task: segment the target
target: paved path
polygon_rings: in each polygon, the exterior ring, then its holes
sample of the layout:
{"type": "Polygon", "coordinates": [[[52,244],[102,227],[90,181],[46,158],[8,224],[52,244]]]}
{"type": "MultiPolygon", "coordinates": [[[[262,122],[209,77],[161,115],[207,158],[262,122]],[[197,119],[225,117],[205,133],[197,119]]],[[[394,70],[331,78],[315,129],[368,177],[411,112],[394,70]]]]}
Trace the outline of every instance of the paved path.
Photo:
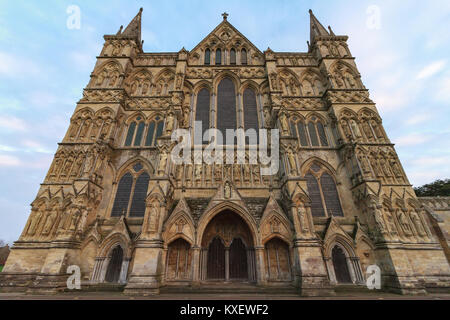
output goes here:
{"type": "Polygon", "coordinates": [[[296,295],[286,294],[275,295],[259,294],[168,294],[164,294],[153,296],[126,296],[121,293],[99,292],[75,292],[73,293],[65,293],[54,295],[31,295],[19,293],[0,293],[0,300],[343,300],[433,300],[450,300],[450,294],[432,294],[424,296],[406,296],[387,293],[353,294],[340,294],[335,297],[301,297],[296,295]]]}

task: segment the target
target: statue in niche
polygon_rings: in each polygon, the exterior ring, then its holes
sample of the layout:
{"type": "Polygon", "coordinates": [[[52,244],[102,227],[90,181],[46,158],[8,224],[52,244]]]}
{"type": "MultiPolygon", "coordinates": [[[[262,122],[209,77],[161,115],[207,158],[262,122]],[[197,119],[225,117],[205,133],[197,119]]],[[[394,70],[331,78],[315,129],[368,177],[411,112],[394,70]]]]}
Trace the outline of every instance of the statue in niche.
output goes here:
{"type": "Polygon", "coordinates": [[[289,133],[289,126],[287,117],[285,112],[283,111],[282,110],[279,114],[279,118],[282,132],[283,135],[287,136],[289,133]]]}
{"type": "Polygon", "coordinates": [[[236,181],[240,181],[241,172],[240,167],[240,165],[238,164],[236,164],[233,166],[234,170],[233,174],[235,182],[236,181]]]}
{"type": "Polygon", "coordinates": [[[69,134],[69,138],[72,142],[75,139],[77,134],[82,120],[81,119],[77,119],[73,121],[71,129],[69,134]]]}
{"type": "Polygon", "coordinates": [[[69,176],[70,171],[72,166],[73,161],[73,157],[69,157],[66,161],[64,167],[62,174],[62,175],[66,177],[69,176]]]}
{"type": "Polygon", "coordinates": [[[348,125],[347,120],[343,119],[340,122],[342,130],[343,130],[345,137],[349,140],[351,140],[352,136],[352,134],[348,125]]]}
{"type": "Polygon", "coordinates": [[[266,106],[263,111],[264,113],[264,126],[266,129],[270,129],[272,126],[272,119],[271,115],[270,108],[266,106]]]}
{"type": "Polygon", "coordinates": [[[62,161],[63,160],[59,158],[59,155],[57,155],[52,166],[50,170],[49,177],[53,177],[52,176],[56,177],[59,169],[59,167],[62,161]]]}
{"type": "Polygon", "coordinates": [[[168,155],[166,150],[162,150],[160,154],[159,165],[158,174],[160,175],[164,175],[166,171],[168,155]]]}
{"type": "Polygon", "coordinates": [[[305,208],[303,206],[299,205],[297,208],[297,213],[299,217],[300,225],[302,232],[307,232],[309,231],[307,215],[305,208]]]}
{"type": "Polygon", "coordinates": [[[150,209],[150,211],[147,223],[147,229],[146,231],[150,233],[156,232],[158,231],[159,219],[160,211],[160,207],[156,200],[149,205],[150,209]]]}
{"type": "Polygon", "coordinates": [[[215,176],[214,174],[215,181],[221,181],[222,179],[222,165],[220,164],[215,164],[215,176]]]}
{"type": "Polygon", "coordinates": [[[361,166],[361,168],[364,174],[370,175],[371,172],[369,163],[366,157],[362,155],[359,158],[361,166]]]}
{"type": "Polygon", "coordinates": [[[49,235],[55,223],[57,216],[57,211],[55,210],[51,210],[48,215],[45,223],[43,229],[42,234],[44,235],[49,235]]]}
{"type": "Polygon", "coordinates": [[[384,221],[382,212],[380,209],[376,208],[374,210],[374,215],[375,221],[379,230],[381,234],[387,234],[387,231],[386,226],[384,221]]]}
{"type": "Polygon", "coordinates": [[[224,186],[224,198],[226,199],[230,199],[232,194],[231,187],[230,183],[227,181],[224,186]]]}
{"type": "Polygon", "coordinates": [[[167,116],[166,119],[166,135],[170,135],[172,132],[174,128],[174,115],[173,111],[169,111],[167,116]]]}
{"type": "Polygon", "coordinates": [[[107,76],[107,74],[106,70],[104,70],[98,74],[97,77],[95,85],[98,87],[101,87],[102,86],[104,81],[107,76]]]}
{"type": "Polygon", "coordinates": [[[280,88],[278,88],[277,78],[277,74],[274,72],[270,74],[270,80],[272,87],[273,90],[276,91],[280,88]]]}
{"type": "Polygon", "coordinates": [[[260,180],[260,167],[257,165],[252,165],[252,171],[253,179],[253,183],[259,183],[257,184],[261,183],[260,180]]]}
{"type": "Polygon", "coordinates": [[[360,139],[361,137],[361,133],[359,129],[359,127],[355,120],[353,119],[350,120],[350,125],[354,134],[355,134],[356,139],[360,139]]]}
{"type": "Polygon", "coordinates": [[[373,135],[370,127],[367,121],[364,121],[362,122],[363,130],[368,140],[371,141],[373,140],[373,135]]]}
{"type": "Polygon", "coordinates": [[[419,235],[422,236],[422,237],[427,235],[421,220],[418,213],[417,212],[413,210],[410,214],[411,219],[419,235]]]}
{"type": "Polygon", "coordinates": [[[287,151],[287,156],[289,164],[289,165],[291,172],[289,172],[293,175],[297,175],[298,174],[297,169],[296,161],[295,160],[295,156],[293,151],[292,148],[287,148],[286,153],[287,151]]]}
{"type": "Polygon", "coordinates": [[[183,107],[182,114],[182,119],[181,124],[183,128],[187,128],[189,127],[190,109],[188,105],[187,105],[183,107]]]}
{"type": "Polygon", "coordinates": [[[70,219],[69,231],[75,231],[77,230],[79,219],[80,221],[81,213],[80,211],[77,207],[76,210],[72,210],[68,220],[70,219]]]}
{"type": "Polygon", "coordinates": [[[384,140],[384,136],[379,125],[378,124],[375,120],[371,120],[370,123],[378,139],[380,139],[384,140]]]}
{"type": "Polygon", "coordinates": [[[112,121],[110,118],[107,118],[104,123],[102,129],[100,133],[100,137],[102,137],[102,136],[106,138],[109,132],[109,131],[112,121]]]}
{"type": "Polygon", "coordinates": [[[104,119],[98,118],[94,120],[93,123],[91,131],[90,136],[92,140],[95,140],[99,131],[101,126],[102,126],[103,120],[104,119]]]}
{"type": "Polygon", "coordinates": [[[35,234],[37,227],[39,224],[42,214],[42,212],[38,209],[32,209],[32,213],[31,213],[26,227],[25,228],[25,234],[28,235],[32,236],[35,234]]]}
{"type": "Polygon", "coordinates": [[[398,219],[403,230],[406,236],[411,236],[412,234],[411,227],[406,215],[403,211],[400,211],[398,215],[398,219]]]}
{"type": "Polygon", "coordinates": [[[94,164],[94,156],[93,152],[89,150],[86,154],[86,159],[83,172],[83,177],[87,178],[94,164]]]}
{"type": "Polygon", "coordinates": [[[386,218],[388,230],[391,234],[398,235],[397,227],[391,214],[389,211],[390,210],[384,210],[384,214],[386,218]]]}
{"type": "Polygon", "coordinates": [[[194,173],[195,178],[198,182],[199,179],[200,181],[202,177],[202,164],[195,164],[194,173]]]}

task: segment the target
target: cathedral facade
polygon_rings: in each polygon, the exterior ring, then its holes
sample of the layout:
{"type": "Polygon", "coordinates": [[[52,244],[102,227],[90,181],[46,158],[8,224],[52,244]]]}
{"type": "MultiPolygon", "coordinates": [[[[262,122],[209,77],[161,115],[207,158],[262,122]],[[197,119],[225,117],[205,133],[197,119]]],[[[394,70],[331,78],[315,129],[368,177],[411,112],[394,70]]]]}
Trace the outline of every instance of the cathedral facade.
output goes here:
{"type": "MultiPolygon", "coordinates": [[[[384,129],[376,107],[362,81],[345,36],[335,35],[331,28],[325,29],[310,10],[310,39],[307,52],[274,52],[269,48],[263,53],[223,17],[223,21],[193,49],[170,53],[143,53],[141,35],[141,10],[127,27],[104,37],[105,42],[81,99],[77,104],[66,134],[59,146],[47,175],[31,205],[31,213],[20,237],[15,243],[0,278],[0,288],[5,291],[54,292],[65,290],[69,266],[80,267],[82,287],[93,288],[106,285],[122,288],[126,294],[158,294],[163,288],[178,287],[200,288],[214,283],[224,287],[239,282],[257,287],[295,288],[301,295],[328,295],[341,285],[366,287],[369,266],[379,266],[382,290],[411,294],[450,289],[450,267],[440,239],[431,221],[432,217],[417,198],[406,176],[395,150],[384,129]],[[202,158],[179,164],[170,157],[176,145],[172,137],[175,130],[182,129],[191,134],[208,129],[278,129],[279,139],[268,148],[278,151],[277,172],[262,174],[263,163],[250,162],[251,141],[244,151],[245,163],[229,161],[206,163],[202,158]],[[194,126],[200,120],[203,127],[194,126]]],[[[194,147],[206,149],[204,141],[194,147]]]]}

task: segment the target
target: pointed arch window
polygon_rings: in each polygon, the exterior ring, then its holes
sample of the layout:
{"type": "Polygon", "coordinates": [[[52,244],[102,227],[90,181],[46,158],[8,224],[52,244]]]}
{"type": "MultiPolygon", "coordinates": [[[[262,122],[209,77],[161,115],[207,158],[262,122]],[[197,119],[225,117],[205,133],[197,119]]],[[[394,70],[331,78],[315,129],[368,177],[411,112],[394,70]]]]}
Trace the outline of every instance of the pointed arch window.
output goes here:
{"type": "Polygon", "coordinates": [[[236,63],[236,52],[234,48],[233,47],[230,51],[230,64],[235,65],[236,63]]]}
{"type": "Polygon", "coordinates": [[[218,87],[217,104],[217,128],[222,133],[225,143],[226,137],[226,129],[236,129],[236,95],[235,86],[233,82],[230,78],[226,77],[220,83],[218,87]]]}
{"type": "Polygon", "coordinates": [[[247,63],[247,51],[246,49],[242,49],[241,52],[241,63],[242,65],[246,65],[247,63]]]}
{"type": "MultiPolygon", "coordinates": [[[[244,117],[244,130],[253,129],[255,130],[258,138],[258,128],[259,130],[258,117],[257,104],[255,91],[250,88],[246,88],[243,95],[244,117]]],[[[246,137],[247,140],[246,143],[249,144],[248,137],[246,137]]]]}
{"type": "Polygon", "coordinates": [[[131,217],[143,217],[145,213],[145,200],[147,195],[147,191],[150,177],[146,172],[143,172],[137,179],[135,183],[133,195],[129,215],[131,217]]]}
{"type": "Polygon", "coordinates": [[[297,119],[295,116],[291,122],[291,130],[292,136],[298,138],[301,146],[305,147],[309,146],[309,143],[307,137],[306,128],[304,123],[301,119],[297,119]]]}
{"type": "Polygon", "coordinates": [[[148,127],[147,134],[145,141],[145,146],[155,146],[156,144],[157,139],[162,135],[164,123],[162,119],[158,116],[153,120],[149,123],[148,127]]]}
{"type": "Polygon", "coordinates": [[[129,201],[133,182],[132,174],[128,172],[120,179],[117,190],[111,215],[113,217],[117,217],[122,215],[126,215],[128,208],[129,201]]]}
{"type": "Polygon", "coordinates": [[[216,49],[215,60],[215,64],[217,65],[221,65],[222,54],[221,49],[216,49]]]}
{"type": "Polygon", "coordinates": [[[111,212],[111,217],[118,217],[122,215],[133,217],[143,217],[145,213],[145,202],[147,194],[150,177],[148,173],[144,169],[143,165],[139,163],[133,166],[133,172],[129,171],[123,175],[119,182],[116,193],[112,211],[111,212]]]}
{"type": "Polygon", "coordinates": [[[206,49],[205,51],[204,62],[205,65],[210,65],[211,54],[210,49],[206,49]]]}
{"type": "Polygon", "coordinates": [[[125,146],[140,146],[141,144],[142,137],[145,127],[145,123],[141,116],[138,116],[135,120],[131,122],[128,128],[128,130],[125,142],[125,146]]]}
{"type": "Polygon", "coordinates": [[[310,168],[314,170],[309,172],[306,176],[308,192],[311,199],[311,207],[312,215],[316,217],[333,216],[344,217],[337,189],[336,184],[332,176],[322,168],[315,164],[310,168]]]}
{"type": "Polygon", "coordinates": [[[200,121],[202,125],[202,130],[201,128],[202,135],[203,137],[204,132],[209,129],[210,125],[210,92],[208,89],[204,88],[199,91],[199,92],[197,96],[196,111],[195,117],[195,121],[200,121]]]}

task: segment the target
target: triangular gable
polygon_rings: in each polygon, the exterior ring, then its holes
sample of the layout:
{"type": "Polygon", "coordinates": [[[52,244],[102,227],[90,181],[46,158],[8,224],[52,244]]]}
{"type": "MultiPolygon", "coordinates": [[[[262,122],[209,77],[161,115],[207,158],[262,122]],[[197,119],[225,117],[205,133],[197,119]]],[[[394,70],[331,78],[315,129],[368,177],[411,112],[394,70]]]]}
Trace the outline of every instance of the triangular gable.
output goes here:
{"type": "Polygon", "coordinates": [[[335,235],[340,235],[348,241],[348,243],[352,243],[354,241],[350,237],[342,228],[339,224],[337,220],[334,216],[332,216],[329,223],[325,233],[324,240],[325,244],[326,243],[328,242],[330,238],[337,236],[335,235]]]}
{"type": "Polygon", "coordinates": [[[232,182],[228,180],[224,180],[223,184],[220,184],[215,195],[211,199],[208,204],[204,212],[206,212],[218,204],[225,201],[232,202],[237,204],[248,212],[249,211],[245,203],[242,199],[242,197],[232,182]]]}
{"type": "Polygon", "coordinates": [[[205,45],[209,45],[212,41],[216,41],[221,42],[224,46],[231,41],[235,41],[239,38],[263,57],[263,53],[250,41],[231,24],[225,19],[212,31],[196,46],[191,50],[191,53],[197,51],[205,45]]]}

